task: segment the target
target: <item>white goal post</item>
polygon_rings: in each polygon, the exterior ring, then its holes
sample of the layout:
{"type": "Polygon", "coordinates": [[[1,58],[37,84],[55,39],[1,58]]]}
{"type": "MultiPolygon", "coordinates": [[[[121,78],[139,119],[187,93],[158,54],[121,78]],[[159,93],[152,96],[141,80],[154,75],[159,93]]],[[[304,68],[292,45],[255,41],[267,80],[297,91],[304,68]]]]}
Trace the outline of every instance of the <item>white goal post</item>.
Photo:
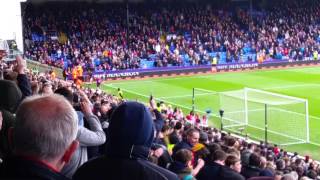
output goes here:
{"type": "Polygon", "coordinates": [[[220,108],[224,110],[223,127],[228,130],[235,131],[243,131],[245,128],[250,134],[250,136],[261,140],[266,139],[270,142],[285,145],[303,143],[307,143],[310,141],[309,124],[308,100],[296,97],[246,87],[244,89],[232,91],[220,92],[220,108]]]}

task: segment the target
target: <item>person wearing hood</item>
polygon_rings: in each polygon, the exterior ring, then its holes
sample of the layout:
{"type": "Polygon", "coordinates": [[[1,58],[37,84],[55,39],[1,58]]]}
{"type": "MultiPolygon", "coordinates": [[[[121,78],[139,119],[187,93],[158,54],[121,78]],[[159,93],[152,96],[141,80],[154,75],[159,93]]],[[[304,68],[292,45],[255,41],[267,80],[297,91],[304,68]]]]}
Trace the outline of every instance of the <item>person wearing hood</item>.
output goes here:
{"type": "Polygon", "coordinates": [[[154,139],[154,128],[150,112],[143,104],[136,102],[124,102],[115,109],[111,116],[109,128],[109,136],[107,141],[106,154],[103,156],[89,161],[80,167],[72,178],[77,180],[84,179],[92,179],[127,180],[127,179],[136,180],[146,180],[150,179],[155,180],[178,180],[178,178],[175,174],[148,161],[148,158],[151,146],[154,139]]]}

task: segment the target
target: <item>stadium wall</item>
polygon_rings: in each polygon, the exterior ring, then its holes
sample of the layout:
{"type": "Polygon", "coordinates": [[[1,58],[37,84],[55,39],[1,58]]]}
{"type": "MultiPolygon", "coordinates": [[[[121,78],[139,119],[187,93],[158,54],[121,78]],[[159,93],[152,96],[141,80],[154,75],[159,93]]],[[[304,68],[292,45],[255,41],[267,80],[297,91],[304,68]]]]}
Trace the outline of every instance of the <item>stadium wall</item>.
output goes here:
{"type": "MultiPolygon", "coordinates": [[[[240,71],[260,69],[286,68],[290,67],[309,66],[313,66],[320,65],[320,61],[318,60],[293,61],[288,60],[274,60],[266,62],[260,64],[257,62],[238,63],[224,64],[219,64],[215,66],[208,65],[204,66],[200,66],[194,67],[196,66],[182,67],[171,67],[161,68],[147,69],[125,70],[106,72],[102,72],[93,74],[93,78],[100,78],[104,80],[110,80],[131,79],[148,78],[159,77],[174,76],[185,75],[204,74],[220,72],[225,72],[240,71]]],[[[85,75],[85,79],[89,80],[88,79],[88,75],[85,75]]]]}
{"type": "Polygon", "coordinates": [[[216,67],[216,72],[223,72],[245,70],[263,69],[282,68],[294,67],[305,66],[313,66],[320,65],[320,60],[304,60],[300,61],[284,60],[273,60],[271,61],[267,61],[262,63],[254,62],[239,63],[223,64],[218,64],[216,67]]]}
{"type": "MultiPolygon", "coordinates": [[[[103,80],[115,80],[149,78],[161,77],[174,76],[185,76],[197,74],[206,74],[224,72],[244,71],[249,70],[263,69],[286,68],[294,67],[311,66],[320,66],[320,60],[306,60],[302,61],[280,60],[273,60],[267,62],[261,63],[255,62],[237,63],[223,64],[219,64],[214,66],[208,65],[199,66],[177,67],[168,67],[148,69],[139,69],[123,70],[103,72],[97,72],[92,75],[93,78],[100,78],[103,80]]],[[[42,64],[38,62],[29,60],[27,65],[31,68],[35,68],[41,72],[47,72],[53,69],[59,78],[63,78],[62,73],[62,69],[42,64]]],[[[84,80],[89,81],[91,75],[87,74],[84,74],[84,80]]],[[[67,79],[72,79],[71,74],[67,79]]]]}
{"type": "MultiPolygon", "coordinates": [[[[149,69],[140,69],[112,71],[110,72],[101,72],[93,74],[94,79],[95,78],[100,78],[104,80],[110,80],[129,79],[144,78],[161,77],[172,76],[187,75],[198,74],[209,73],[216,70],[210,65],[204,65],[206,66],[202,66],[174,67],[157,68],[149,69]]],[[[84,79],[87,80],[89,79],[88,75],[84,75],[84,79]]]]}

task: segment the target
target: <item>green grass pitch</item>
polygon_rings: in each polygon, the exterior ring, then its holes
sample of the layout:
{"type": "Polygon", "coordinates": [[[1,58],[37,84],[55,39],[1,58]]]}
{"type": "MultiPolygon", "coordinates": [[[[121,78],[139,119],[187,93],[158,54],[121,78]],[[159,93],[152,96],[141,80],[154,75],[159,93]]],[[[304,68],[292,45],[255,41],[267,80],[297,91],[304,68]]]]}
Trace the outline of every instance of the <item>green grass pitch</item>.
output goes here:
{"type": "MultiPolygon", "coordinates": [[[[292,152],[298,152],[302,155],[310,155],[315,159],[320,160],[320,67],[307,67],[303,68],[296,68],[276,70],[263,70],[247,72],[240,72],[220,73],[208,75],[198,75],[186,77],[177,77],[140,80],[108,82],[102,84],[101,88],[107,92],[114,93],[119,86],[124,93],[125,98],[142,101],[147,101],[151,94],[156,98],[174,106],[178,106],[184,109],[185,112],[190,112],[192,105],[192,88],[198,88],[218,92],[237,90],[247,87],[268,91],[301,98],[308,99],[309,103],[309,115],[310,137],[310,143],[304,144],[287,145],[282,148],[292,152]]],[[[201,93],[196,96],[195,103],[195,110],[199,113],[203,113],[210,108],[213,112],[210,118],[210,124],[216,127],[220,128],[220,118],[218,118],[219,105],[216,93],[201,93]]],[[[264,137],[264,131],[250,127],[243,131],[253,139],[264,137]]],[[[286,128],[287,123],[275,123],[281,129],[285,129],[291,133],[297,132],[301,130],[300,128],[286,128]]],[[[286,137],[280,136],[270,133],[268,135],[269,139],[280,141],[284,138],[284,141],[286,137]]],[[[96,87],[93,83],[91,86],[96,87]]]]}

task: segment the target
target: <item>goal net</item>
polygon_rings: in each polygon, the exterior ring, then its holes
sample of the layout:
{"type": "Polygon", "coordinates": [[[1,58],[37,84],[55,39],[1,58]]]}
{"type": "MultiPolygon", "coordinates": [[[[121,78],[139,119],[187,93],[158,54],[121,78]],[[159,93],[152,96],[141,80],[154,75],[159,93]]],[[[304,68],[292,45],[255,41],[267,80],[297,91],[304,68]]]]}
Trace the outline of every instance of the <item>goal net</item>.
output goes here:
{"type": "Polygon", "coordinates": [[[218,120],[219,101],[220,97],[219,96],[219,92],[214,91],[205,89],[197,88],[193,88],[192,103],[192,109],[193,109],[195,113],[199,114],[201,117],[206,116],[206,122],[201,122],[203,126],[208,126],[208,125],[216,127],[220,127],[218,120]]]}
{"type": "Polygon", "coordinates": [[[308,100],[290,96],[249,88],[245,88],[241,90],[222,92],[220,94],[220,108],[224,110],[222,121],[223,127],[226,130],[248,135],[250,137],[259,140],[263,140],[267,139],[270,142],[282,145],[288,145],[292,144],[305,143],[309,142],[308,104],[308,100]]]}

